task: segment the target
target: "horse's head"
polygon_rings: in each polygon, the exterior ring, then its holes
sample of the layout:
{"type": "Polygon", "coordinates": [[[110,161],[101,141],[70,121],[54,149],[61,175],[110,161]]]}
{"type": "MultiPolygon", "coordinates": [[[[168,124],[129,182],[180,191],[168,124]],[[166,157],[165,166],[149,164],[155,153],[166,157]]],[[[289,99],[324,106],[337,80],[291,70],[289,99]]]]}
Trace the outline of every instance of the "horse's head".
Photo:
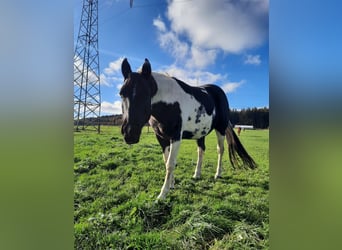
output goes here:
{"type": "Polygon", "coordinates": [[[138,143],[140,138],[142,128],[148,121],[151,114],[151,99],[157,90],[157,86],[151,74],[151,66],[148,60],[146,58],[140,73],[132,72],[132,70],[126,58],[122,62],[121,68],[124,79],[124,83],[120,91],[120,95],[122,99],[122,103],[123,123],[121,129],[121,131],[127,144],[131,144],[138,143]]]}

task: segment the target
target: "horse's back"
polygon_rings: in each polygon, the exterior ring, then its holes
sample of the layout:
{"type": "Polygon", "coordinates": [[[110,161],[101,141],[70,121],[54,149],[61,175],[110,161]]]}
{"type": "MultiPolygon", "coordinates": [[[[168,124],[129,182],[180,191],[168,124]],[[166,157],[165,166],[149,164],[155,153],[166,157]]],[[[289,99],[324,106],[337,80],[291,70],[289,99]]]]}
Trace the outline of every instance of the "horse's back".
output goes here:
{"type": "Polygon", "coordinates": [[[210,84],[197,87],[189,85],[179,79],[158,73],[153,73],[153,76],[158,86],[158,92],[152,99],[152,114],[157,122],[167,136],[176,138],[175,134],[182,131],[189,136],[182,136],[185,138],[197,139],[209,133],[213,128],[224,134],[229,122],[228,116],[229,110],[227,98],[223,90],[218,86],[210,84]],[[177,106],[177,110],[170,110],[171,105],[177,106]]]}

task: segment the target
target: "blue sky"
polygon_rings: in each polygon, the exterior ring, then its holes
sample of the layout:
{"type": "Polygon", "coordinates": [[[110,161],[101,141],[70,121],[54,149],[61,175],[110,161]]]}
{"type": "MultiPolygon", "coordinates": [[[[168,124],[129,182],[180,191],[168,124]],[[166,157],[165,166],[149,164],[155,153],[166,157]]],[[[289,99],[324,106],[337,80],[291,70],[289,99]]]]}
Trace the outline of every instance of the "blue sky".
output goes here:
{"type": "MultiPolygon", "coordinates": [[[[137,70],[142,64],[145,58],[149,59],[153,71],[168,73],[192,85],[198,85],[210,83],[221,86],[227,94],[230,107],[237,109],[269,106],[268,35],[268,12],[269,0],[261,0],[250,1],[242,0],[195,0],[174,0],[170,1],[150,0],[134,0],[132,9],[129,5],[129,0],[99,0],[99,48],[101,83],[102,115],[115,114],[121,113],[121,105],[118,93],[123,81],[120,68],[122,59],[127,56],[133,70],[137,70]]],[[[76,43],[83,0],[74,0],[74,39],[76,43]]]]}

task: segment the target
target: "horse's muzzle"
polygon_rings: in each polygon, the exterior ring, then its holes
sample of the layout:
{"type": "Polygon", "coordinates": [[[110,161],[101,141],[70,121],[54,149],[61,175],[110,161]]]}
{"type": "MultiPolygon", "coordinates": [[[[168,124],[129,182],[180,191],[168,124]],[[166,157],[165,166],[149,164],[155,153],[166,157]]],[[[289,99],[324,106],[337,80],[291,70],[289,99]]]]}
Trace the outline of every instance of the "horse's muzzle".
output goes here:
{"type": "Polygon", "coordinates": [[[123,125],[121,131],[124,137],[125,142],[128,144],[135,144],[139,142],[141,132],[141,128],[139,126],[133,125],[125,124],[123,125]]]}
{"type": "Polygon", "coordinates": [[[127,144],[135,144],[139,142],[139,137],[135,138],[130,137],[126,136],[124,136],[124,139],[127,144]]]}

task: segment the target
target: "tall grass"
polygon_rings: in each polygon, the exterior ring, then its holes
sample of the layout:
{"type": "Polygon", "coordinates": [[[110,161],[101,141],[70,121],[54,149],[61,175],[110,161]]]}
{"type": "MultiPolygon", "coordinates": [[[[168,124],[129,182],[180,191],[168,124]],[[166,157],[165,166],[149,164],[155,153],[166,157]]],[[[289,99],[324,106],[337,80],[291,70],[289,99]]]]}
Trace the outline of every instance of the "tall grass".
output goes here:
{"type": "Polygon", "coordinates": [[[268,236],[268,225],[269,163],[268,130],[247,130],[241,132],[240,140],[259,166],[256,170],[231,170],[227,150],[223,161],[224,167],[222,179],[214,180],[217,158],[215,133],[210,134],[206,139],[207,148],[202,169],[202,178],[196,181],[192,177],[197,160],[196,141],[183,139],[175,171],[175,189],[170,192],[165,200],[156,202],[156,198],[163,183],[165,171],[161,150],[153,133],[144,129],[139,144],[129,146],[124,143],[118,127],[102,127],[101,134],[86,131],[74,133],[74,225],[76,249],[267,249],[269,245],[268,236]]]}

